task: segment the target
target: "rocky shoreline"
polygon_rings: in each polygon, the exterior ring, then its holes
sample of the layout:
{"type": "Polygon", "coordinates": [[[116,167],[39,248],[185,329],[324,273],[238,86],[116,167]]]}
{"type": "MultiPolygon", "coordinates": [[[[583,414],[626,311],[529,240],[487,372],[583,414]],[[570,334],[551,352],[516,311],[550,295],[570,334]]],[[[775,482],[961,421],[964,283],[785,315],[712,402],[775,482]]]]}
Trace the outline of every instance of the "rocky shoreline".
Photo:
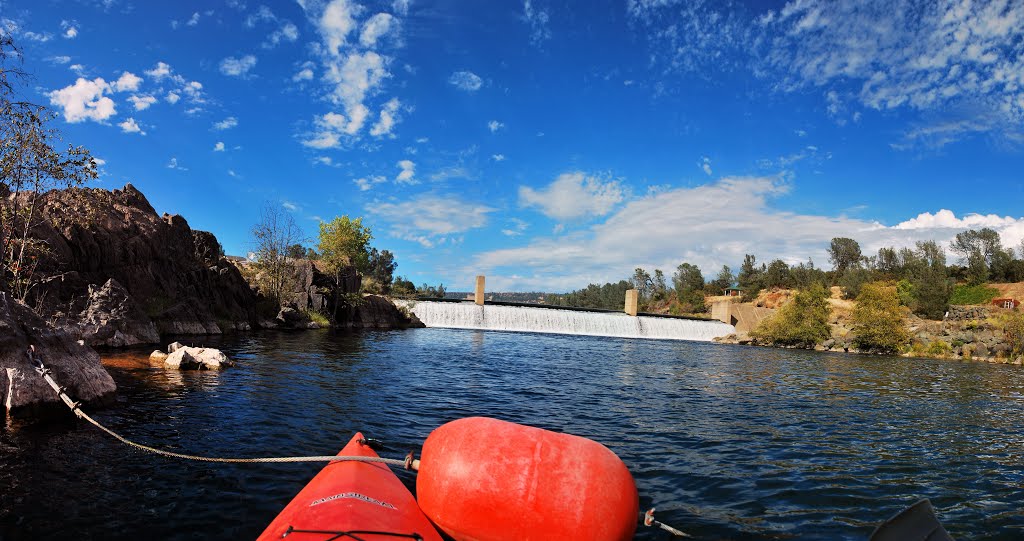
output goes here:
{"type": "MultiPolygon", "coordinates": [[[[926,320],[914,317],[907,320],[907,330],[911,338],[899,355],[908,358],[927,358],[985,362],[1003,364],[1024,365],[1024,355],[1014,355],[1002,332],[994,322],[1002,309],[983,306],[951,306],[944,321],[926,320]]],[[[876,356],[877,352],[857,350],[851,339],[850,328],[840,321],[831,321],[832,338],[816,346],[813,350],[876,356]]],[[[758,341],[745,333],[738,333],[715,339],[720,343],[767,347],[780,347],[758,341]]]]}
{"type": "MultiPolygon", "coordinates": [[[[292,262],[296,285],[285,307],[270,303],[247,281],[237,263],[226,257],[213,233],[191,229],[184,217],[168,214],[158,215],[141,192],[129,184],[118,190],[73,188],[48,192],[40,196],[39,211],[42,218],[31,225],[30,239],[48,248],[49,256],[40,260],[36,273],[44,278],[32,287],[22,301],[0,291],[0,399],[7,415],[36,417],[65,407],[34,371],[25,352],[32,344],[73,397],[94,405],[111,400],[117,388],[93,348],[120,348],[160,343],[163,335],[209,335],[258,329],[293,329],[320,328],[307,316],[311,310],[338,315],[333,327],[348,329],[385,329],[423,326],[379,294],[359,297],[359,275],[338,283],[319,271],[313,262],[299,259],[292,262]],[[348,299],[334,307],[333,299],[348,299]]],[[[8,194],[0,203],[9,205],[24,194],[8,194]]]]}

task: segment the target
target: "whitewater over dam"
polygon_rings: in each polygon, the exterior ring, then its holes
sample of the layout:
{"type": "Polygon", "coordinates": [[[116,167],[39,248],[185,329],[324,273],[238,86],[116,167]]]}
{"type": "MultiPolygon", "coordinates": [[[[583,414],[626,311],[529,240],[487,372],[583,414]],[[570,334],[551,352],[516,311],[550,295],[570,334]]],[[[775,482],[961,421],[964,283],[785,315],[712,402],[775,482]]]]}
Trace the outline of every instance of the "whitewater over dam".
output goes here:
{"type": "Polygon", "coordinates": [[[707,341],[736,332],[733,326],[719,321],[653,316],[630,316],[624,313],[584,311],[568,309],[497,305],[493,304],[482,305],[466,302],[415,301],[406,303],[407,307],[428,327],[547,333],[653,339],[707,341]]]}

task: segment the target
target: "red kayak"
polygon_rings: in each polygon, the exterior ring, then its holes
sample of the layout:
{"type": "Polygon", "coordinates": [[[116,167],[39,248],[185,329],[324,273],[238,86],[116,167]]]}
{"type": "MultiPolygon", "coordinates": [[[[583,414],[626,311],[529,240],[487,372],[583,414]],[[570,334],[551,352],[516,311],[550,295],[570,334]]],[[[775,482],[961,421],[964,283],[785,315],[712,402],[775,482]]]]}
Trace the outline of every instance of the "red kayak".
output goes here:
{"type": "MultiPolygon", "coordinates": [[[[394,541],[398,539],[412,539],[428,541],[442,541],[440,535],[420,509],[414,497],[386,464],[339,461],[328,464],[307,484],[261,534],[258,540],[333,540],[394,541]]],[[[361,433],[357,433],[338,455],[377,457],[376,452],[367,445],[361,433]]]]}

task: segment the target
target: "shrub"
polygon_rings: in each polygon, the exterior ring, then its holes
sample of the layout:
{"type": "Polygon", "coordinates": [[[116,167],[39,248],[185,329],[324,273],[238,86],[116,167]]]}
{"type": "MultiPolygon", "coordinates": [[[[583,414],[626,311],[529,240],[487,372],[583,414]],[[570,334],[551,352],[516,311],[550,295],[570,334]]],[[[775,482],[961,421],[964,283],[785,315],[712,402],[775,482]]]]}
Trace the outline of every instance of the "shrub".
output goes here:
{"type": "Polygon", "coordinates": [[[932,356],[941,357],[945,357],[950,353],[951,349],[950,345],[940,339],[929,344],[927,350],[927,354],[932,356]]]}
{"type": "Polygon", "coordinates": [[[864,284],[857,298],[857,304],[852,313],[853,320],[854,342],[859,349],[884,353],[896,353],[905,345],[909,338],[903,320],[895,287],[875,282],[864,284]]]}
{"type": "Polygon", "coordinates": [[[819,283],[815,283],[806,289],[798,291],[795,297],[781,308],[772,316],[764,320],[751,334],[755,339],[775,345],[810,348],[828,339],[831,335],[828,319],[830,314],[830,307],[827,301],[829,292],[819,283]]]}
{"type": "Polygon", "coordinates": [[[957,285],[954,289],[952,296],[950,297],[949,304],[958,305],[971,305],[988,304],[999,295],[999,290],[982,284],[970,286],[966,285],[957,285]]]}
{"type": "Polygon", "coordinates": [[[310,310],[305,312],[306,316],[314,323],[323,328],[330,327],[330,322],[327,316],[316,310],[310,310]]]}
{"type": "Polygon", "coordinates": [[[1013,354],[1024,354],[1024,312],[1015,311],[1007,314],[1003,317],[1002,325],[1007,345],[1009,345],[1013,354]]]}

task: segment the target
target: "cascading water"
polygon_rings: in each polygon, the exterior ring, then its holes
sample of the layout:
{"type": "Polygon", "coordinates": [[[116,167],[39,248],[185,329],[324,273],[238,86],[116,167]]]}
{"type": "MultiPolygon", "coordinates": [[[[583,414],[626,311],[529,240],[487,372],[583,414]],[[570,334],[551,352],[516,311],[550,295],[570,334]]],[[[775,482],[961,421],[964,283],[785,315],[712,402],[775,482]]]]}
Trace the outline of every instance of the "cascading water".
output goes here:
{"type": "Polygon", "coordinates": [[[709,341],[735,332],[735,327],[718,321],[696,320],[645,316],[631,317],[624,313],[575,311],[566,309],[492,305],[481,306],[471,303],[418,301],[407,305],[416,316],[428,327],[454,328],[585,335],[633,338],[709,341]]]}

